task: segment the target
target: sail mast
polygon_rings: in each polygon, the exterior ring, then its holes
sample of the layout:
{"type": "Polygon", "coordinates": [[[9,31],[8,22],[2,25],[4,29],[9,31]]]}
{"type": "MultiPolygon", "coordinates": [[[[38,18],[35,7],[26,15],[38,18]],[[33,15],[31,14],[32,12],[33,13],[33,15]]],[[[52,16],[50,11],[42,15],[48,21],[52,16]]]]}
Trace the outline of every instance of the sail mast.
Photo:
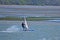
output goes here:
{"type": "Polygon", "coordinates": [[[28,30],[28,26],[27,22],[26,17],[24,17],[24,21],[26,29],[27,30],[28,30]]]}

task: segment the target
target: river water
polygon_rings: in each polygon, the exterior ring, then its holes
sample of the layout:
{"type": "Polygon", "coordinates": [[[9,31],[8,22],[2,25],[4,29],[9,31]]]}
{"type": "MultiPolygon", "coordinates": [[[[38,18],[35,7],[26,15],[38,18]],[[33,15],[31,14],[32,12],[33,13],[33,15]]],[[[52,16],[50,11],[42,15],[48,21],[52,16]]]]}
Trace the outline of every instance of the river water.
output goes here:
{"type": "MultiPolygon", "coordinates": [[[[57,19],[60,19],[60,18],[56,18],[56,20],[52,20],[40,21],[28,21],[29,29],[30,30],[35,30],[33,31],[23,31],[21,25],[22,21],[12,21],[0,20],[0,40],[60,40],[60,20],[57,19]]],[[[60,7],[58,6],[54,6],[56,7],[52,6],[48,7],[49,6],[43,6],[39,7],[41,6],[37,7],[39,6],[36,7],[32,6],[34,7],[28,6],[30,7],[26,6],[16,6],[16,9],[15,6],[7,6],[9,5],[5,6],[1,6],[0,4],[0,17],[13,16],[11,17],[15,16],[13,17],[21,17],[26,16],[30,17],[28,16],[33,17],[31,16],[36,17],[60,17],[60,7]]]]}
{"type": "Polygon", "coordinates": [[[21,25],[22,21],[0,21],[0,40],[60,40],[60,23],[58,22],[44,21],[28,21],[29,29],[31,30],[35,30],[33,31],[23,31],[21,25]]]}

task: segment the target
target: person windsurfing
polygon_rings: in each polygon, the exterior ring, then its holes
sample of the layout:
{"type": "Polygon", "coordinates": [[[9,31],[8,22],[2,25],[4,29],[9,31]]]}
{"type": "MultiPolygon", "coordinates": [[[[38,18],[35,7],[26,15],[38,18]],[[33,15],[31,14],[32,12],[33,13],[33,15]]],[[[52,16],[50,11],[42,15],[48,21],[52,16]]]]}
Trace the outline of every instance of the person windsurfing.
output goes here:
{"type": "Polygon", "coordinates": [[[25,29],[25,24],[26,23],[22,22],[22,27],[24,31],[25,29]]]}
{"type": "Polygon", "coordinates": [[[24,21],[22,23],[22,27],[24,31],[28,31],[28,25],[25,17],[24,16],[24,21]]]}

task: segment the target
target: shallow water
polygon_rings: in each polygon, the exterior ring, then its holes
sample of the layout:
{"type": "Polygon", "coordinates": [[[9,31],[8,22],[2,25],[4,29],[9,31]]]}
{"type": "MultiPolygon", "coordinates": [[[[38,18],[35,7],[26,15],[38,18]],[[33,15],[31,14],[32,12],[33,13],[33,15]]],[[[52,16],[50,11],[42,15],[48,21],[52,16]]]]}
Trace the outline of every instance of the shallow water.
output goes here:
{"type": "Polygon", "coordinates": [[[59,22],[45,21],[28,21],[29,29],[31,30],[35,30],[33,31],[23,31],[21,25],[22,21],[0,21],[0,40],[60,40],[60,23],[59,22]]]}
{"type": "MultiPolygon", "coordinates": [[[[53,20],[41,21],[28,21],[29,29],[30,30],[35,30],[33,31],[23,31],[21,25],[22,21],[1,21],[0,19],[0,40],[60,40],[60,21],[55,21],[57,20],[53,21],[55,20],[51,21],[53,20]]],[[[4,17],[9,16],[19,17],[28,16],[29,18],[29,16],[33,17],[31,16],[40,17],[60,17],[60,7],[56,6],[57,7],[52,6],[54,7],[49,6],[51,7],[45,7],[47,6],[40,7],[36,9],[34,9],[36,7],[33,7],[33,9],[31,8],[30,7],[29,9],[30,5],[27,10],[27,6],[25,10],[25,5],[24,7],[20,6],[16,6],[17,8],[12,7],[14,8],[10,7],[12,8],[8,8],[11,6],[7,7],[2,6],[2,8],[0,5],[0,17],[4,17]],[[21,7],[21,8],[20,9],[20,7],[21,7]]],[[[56,18],[56,19],[60,19],[60,18],[56,18]]]]}

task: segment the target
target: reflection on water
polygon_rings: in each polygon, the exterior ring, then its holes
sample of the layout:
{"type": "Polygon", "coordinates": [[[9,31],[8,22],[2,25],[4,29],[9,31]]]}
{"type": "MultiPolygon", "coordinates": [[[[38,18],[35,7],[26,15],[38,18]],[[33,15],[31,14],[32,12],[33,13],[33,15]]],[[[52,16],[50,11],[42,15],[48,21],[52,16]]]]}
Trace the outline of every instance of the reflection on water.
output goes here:
{"type": "Polygon", "coordinates": [[[60,23],[56,22],[44,21],[28,21],[29,28],[34,30],[36,31],[22,31],[22,29],[21,25],[22,21],[0,21],[0,40],[60,40],[60,23]]]}

